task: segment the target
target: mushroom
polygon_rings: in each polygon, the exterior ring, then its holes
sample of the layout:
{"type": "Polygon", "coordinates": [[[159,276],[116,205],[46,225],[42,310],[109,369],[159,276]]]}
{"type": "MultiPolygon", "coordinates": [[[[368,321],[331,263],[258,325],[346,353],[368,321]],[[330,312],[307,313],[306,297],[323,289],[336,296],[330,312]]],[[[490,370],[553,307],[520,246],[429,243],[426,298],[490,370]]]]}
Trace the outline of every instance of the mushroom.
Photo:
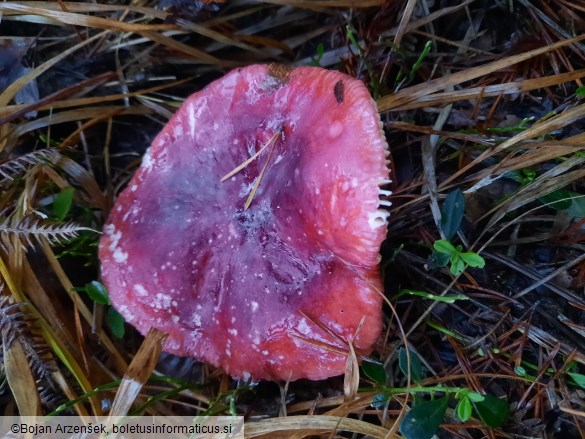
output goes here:
{"type": "Polygon", "coordinates": [[[380,208],[380,194],[388,194],[379,188],[388,183],[388,151],[376,106],[362,82],[339,72],[312,67],[289,68],[278,65],[255,65],[235,70],[189,97],[152,143],[134,177],[120,195],[110,215],[100,243],[101,273],[115,308],[144,335],[152,326],[168,334],[164,350],[182,356],[189,356],[222,368],[233,377],[276,380],[321,379],[343,373],[350,343],[360,357],[370,354],[381,330],[381,283],[379,250],[386,233],[387,212],[380,208]]]}

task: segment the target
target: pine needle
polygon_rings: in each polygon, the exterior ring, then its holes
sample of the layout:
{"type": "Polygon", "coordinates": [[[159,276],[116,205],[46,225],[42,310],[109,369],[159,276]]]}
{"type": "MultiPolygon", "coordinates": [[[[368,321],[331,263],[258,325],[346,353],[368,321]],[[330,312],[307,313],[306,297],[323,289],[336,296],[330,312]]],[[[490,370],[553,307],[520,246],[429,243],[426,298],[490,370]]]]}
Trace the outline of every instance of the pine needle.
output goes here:
{"type": "MultiPolygon", "coordinates": [[[[272,158],[274,151],[274,142],[272,142],[272,146],[270,150],[269,155],[264,166],[259,174],[249,195],[244,206],[244,210],[248,209],[253,199],[261,181],[266,170],[272,158]]],[[[273,138],[278,134],[279,136],[280,130],[273,138]]]]}
{"type": "Polygon", "coordinates": [[[282,132],[282,127],[270,138],[268,142],[264,145],[253,155],[248,159],[239,165],[223,177],[219,182],[223,182],[239,172],[250,164],[254,160],[266,150],[277,138],[282,132]]]}

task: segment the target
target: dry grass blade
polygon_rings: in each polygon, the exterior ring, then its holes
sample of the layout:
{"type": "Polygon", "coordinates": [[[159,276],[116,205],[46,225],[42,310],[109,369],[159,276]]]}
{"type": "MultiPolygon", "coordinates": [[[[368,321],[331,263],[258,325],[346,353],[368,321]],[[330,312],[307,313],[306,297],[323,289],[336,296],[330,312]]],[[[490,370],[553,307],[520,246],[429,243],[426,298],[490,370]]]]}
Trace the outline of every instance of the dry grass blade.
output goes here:
{"type": "Polygon", "coordinates": [[[182,43],[164,35],[153,31],[143,31],[139,33],[150,40],[164,45],[179,52],[184,53],[198,60],[203,63],[210,64],[226,65],[229,64],[222,61],[215,57],[208,54],[207,53],[190,46],[182,43]]]}
{"type": "Polygon", "coordinates": [[[349,343],[349,354],[347,357],[344,376],[344,394],[347,399],[353,399],[357,394],[359,387],[360,378],[359,373],[359,366],[357,356],[354,348],[352,343],[349,343]]]}
{"type": "MultiPolygon", "coordinates": [[[[106,35],[107,32],[103,32],[95,35],[85,40],[66,50],[19,78],[4,90],[0,96],[0,107],[6,106],[24,86],[32,81],[48,70],[60,61],[64,59],[68,56],[76,52],[80,49],[96,41],[106,35]]],[[[0,11],[2,10],[2,6],[6,3],[0,3],[0,11]]]]}
{"type": "Polygon", "coordinates": [[[311,431],[315,434],[323,431],[327,432],[344,431],[358,434],[367,435],[373,438],[384,439],[388,439],[388,430],[384,428],[373,425],[367,422],[349,418],[332,416],[325,416],[291,416],[284,418],[275,418],[253,423],[247,423],[245,433],[246,437],[252,438],[266,434],[272,434],[280,432],[287,432],[291,433],[298,430],[304,430],[308,435],[311,431]]]}
{"type": "Polygon", "coordinates": [[[310,0],[256,0],[260,2],[279,5],[304,8],[310,9],[327,7],[332,8],[365,8],[379,6],[383,4],[385,0],[310,0]]]}
{"type": "Polygon", "coordinates": [[[32,111],[45,107],[52,107],[53,103],[73,94],[76,93],[85,88],[89,88],[97,85],[115,77],[116,76],[113,72],[108,72],[86,80],[74,86],[60,90],[53,94],[39,100],[33,104],[29,105],[20,106],[21,108],[17,109],[1,119],[0,120],[0,126],[17,119],[32,111]]]}
{"type": "Polygon", "coordinates": [[[111,417],[120,416],[126,416],[129,412],[132,405],[136,399],[144,385],[150,377],[162,350],[163,344],[167,335],[155,329],[151,329],[145,338],[125,373],[109,413],[111,417]]]}
{"type": "Polygon", "coordinates": [[[22,123],[7,136],[6,140],[13,143],[20,137],[25,134],[48,126],[61,124],[73,121],[76,121],[98,117],[106,112],[115,112],[120,111],[119,115],[144,115],[152,113],[147,108],[134,106],[128,107],[121,105],[114,105],[112,106],[90,107],[66,111],[44,117],[40,117],[33,121],[22,123]]]}
{"type": "MultiPolygon", "coordinates": [[[[189,81],[190,78],[177,81],[132,92],[101,96],[81,98],[61,100],[55,102],[45,103],[35,108],[39,110],[59,109],[75,107],[89,107],[90,105],[103,104],[107,102],[118,101],[133,97],[140,96],[160,91],[183,84],[189,81]]],[[[17,112],[22,113],[26,112],[30,107],[23,105],[10,105],[0,109],[0,115],[7,115],[4,117],[11,117],[12,114],[17,112]]],[[[87,110],[87,108],[82,108],[77,111],[82,111],[87,110]]],[[[128,107],[122,107],[123,110],[129,110],[128,107]]],[[[133,110],[137,112],[142,110],[133,110]]]]}
{"type": "MultiPolygon", "coordinates": [[[[42,302],[43,297],[35,297],[37,303],[43,303],[43,306],[36,308],[35,300],[28,304],[28,309],[38,325],[40,333],[46,342],[51,348],[54,355],[62,361],[72,374],[84,392],[88,392],[92,389],[90,382],[79,365],[74,356],[69,349],[68,335],[65,331],[63,323],[58,318],[56,313],[50,313],[53,308],[53,304],[49,302],[42,302]],[[51,317],[49,321],[44,317],[48,315],[51,317]],[[56,329],[52,329],[51,325],[55,325],[56,329]],[[43,315],[37,310],[42,309],[43,315]]],[[[13,299],[17,303],[29,302],[19,289],[14,280],[8,267],[2,258],[0,258],[0,274],[3,278],[13,299]]],[[[31,292],[35,291],[35,287],[34,283],[38,281],[25,259],[23,263],[25,269],[22,272],[24,279],[24,287],[31,292]]],[[[99,404],[92,398],[89,399],[95,409],[95,413],[101,413],[99,404]]],[[[70,391],[69,385],[63,387],[63,391],[70,391]]],[[[78,413],[82,414],[86,412],[82,409],[78,409],[78,413]]]]}
{"type": "Polygon", "coordinates": [[[23,14],[45,17],[49,18],[58,23],[88,27],[89,28],[126,32],[134,32],[177,29],[177,25],[165,24],[142,24],[126,23],[121,21],[108,19],[69,12],[60,11],[56,11],[48,9],[31,7],[24,4],[5,2],[0,4],[0,11],[3,11],[6,15],[23,14]]]}
{"type": "Polygon", "coordinates": [[[42,414],[40,399],[36,384],[36,381],[30,368],[26,354],[19,339],[15,339],[12,343],[3,342],[4,371],[9,384],[17,404],[20,414],[24,416],[36,416],[42,414]]]}
{"type": "MultiPolygon", "coordinates": [[[[43,251],[52,269],[70,298],[72,302],[83,318],[89,325],[93,324],[93,314],[83,301],[79,294],[75,291],[73,283],[71,282],[53,251],[48,245],[43,245],[43,251]]],[[[105,332],[103,328],[96,331],[99,339],[106,349],[116,366],[117,372],[121,374],[128,366],[127,362],[122,356],[112,341],[105,332]]]]}
{"type": "Polygon", "coordinates": [[[442,106],[447,104],[465,100],[492,97],[496,97],[504,95],[515,95],[530,91],[558,85],[585,77],[585,70],[581,69],[576,71],[530,79],[522,79],[512,82],[468,88],[453,91],[434,93],[422,96],[410,102],[388,109],[388,111],[403,111],[434,106],[442,106]]]}
{"type": "MultiPolygon", "coordinates": [[[[529,168],[553,160],[570,155],[585,149],[585,132],[565,139],[557,141],[549,141],[537,142],[530,144],[521,144],[522,147],[527,148],[526,152],[519,154],[507,156],[499,163],[482,170],[471,176],[466,180],[476,182],[476,187],[483,187],[491,179],[509,172],[529,168]]],[[[466,193],[474,192],[471,188],[466,193]]]]}
{"type": "Polygon", "coordinates": [[[458,85],[465,82],[511,66],[562,47],[570,45],[580,41],[585,40],[585,34],[577,37],[562,41],[517,55],[515,55],[481,66],[472,68],[453,74],[428,81],[422,84],[403,89],[396,93],[391,95],[385,96],[377,100],[378,108],[380,112],[382,112],[402,106],[417,99],[431,94],[444,89],[452,85],[458,85]]]}
{"type": "Polygon", "coordinates": [[[259,55],[264,55],[264,51],[256,48],[254,46],[241,42],[222,33],[209,28],[203,25],[198,24],[179,19],[176,23],[182,26],[182,27],[214,40],[227,46],[234,46],[259,55]]]}
{"type": "Polygon", "coordinates": [[[497,146],[497,150],[505,150],[525,140],[535,138],[560,128],[567,126],[584,117],[585,117],[585,104],[583,104],[567,110],[560,114],[550,118],[542,122],[536,124],[530,128],[518,134],[497,146]]]}
{"type": "Polygon", "coordinates": [[[507,214],[529,203],[545,196],[556,190],[563,188],[574,182],[585,178],[585,169],[578,170],[569,172],[559,175],[572,167],[578,166],[585,162],[585,158],[575,157],[574,159],[570,159],[559,165],[537,178],[531,183],[520,189],[516,195],[495,208],[486,213],[484,217],[493,214],[484,230],[488,230],[493,226],[507,214]]]}
{"type": "Polygon", "coordinates": [[[100,209],[105,210],[107,206],[107,202],[94,177],[82,166],[70,158],[65,156],[60,156],[57,166],[70,176],[74,182],[84,189],[85,193],[89,195],[88,204],[100,209]]]}
{"type": "MultiPolygon", "coordinates": [[[[438,10],[434,12],[429,14],[425,14],[422,18],[410,22],[406,28],[407,33],[415,30],[425,26],[431,23],[441,17],[450,15],[455,12],[465,8],[476,0],[465,0],[454,6],[443,7],[438,10]]],[[[395,36],[399,33],[400,29],[400,24],[390,30],[382,33],[381,37],[391,36],[395,36]]]]}
{"type": "Polygon", "coordinates": [[[87,3],[68,2],[40,1],[32,0],[25,2],[28,7],[64,12],[63,4],[68,12],[87,13],[97,12],[101,13],[112,12],[135,12],[143,15],[148,18],[157,18],[163,20],[167,18],[169,14],[161,10],[154,8],[137,6],[125,4],[121,5],[111,4],[87,3]]]}
{"type": "Polygon", "coordinates": [[[399,47],[401,43],[413,13],[414,8],[418,2],[417,0],[408,0],[405,7],[399,24],[395,35],[394,42],[395,47],[399,47]]]}

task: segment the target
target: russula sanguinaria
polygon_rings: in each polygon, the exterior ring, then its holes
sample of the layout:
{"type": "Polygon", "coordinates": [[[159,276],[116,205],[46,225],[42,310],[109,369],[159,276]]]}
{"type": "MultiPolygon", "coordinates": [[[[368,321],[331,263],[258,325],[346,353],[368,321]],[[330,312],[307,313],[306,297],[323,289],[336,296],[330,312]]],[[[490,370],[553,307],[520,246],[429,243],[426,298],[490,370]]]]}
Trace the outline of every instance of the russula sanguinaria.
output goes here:
{"type": "Polygon", "coordinates": [[[320,379],[343,373],[350,343],[361,356],[370,353],[381,331],[379,249],[386,232],[387,211],[380,209],[380,187],[388,183],[387,148],[376,106],[363,83],[340,72],[311,67],[290,68],[274,65],[257,65],[235,70],[189,97],[152,143],[134,177],[120,195],[105,226],[99,249],[103,278],[115,308],[143,334],[153,327],[169,334],[164,350],[219,366],[234,377],[277,380],[320,379]]]}

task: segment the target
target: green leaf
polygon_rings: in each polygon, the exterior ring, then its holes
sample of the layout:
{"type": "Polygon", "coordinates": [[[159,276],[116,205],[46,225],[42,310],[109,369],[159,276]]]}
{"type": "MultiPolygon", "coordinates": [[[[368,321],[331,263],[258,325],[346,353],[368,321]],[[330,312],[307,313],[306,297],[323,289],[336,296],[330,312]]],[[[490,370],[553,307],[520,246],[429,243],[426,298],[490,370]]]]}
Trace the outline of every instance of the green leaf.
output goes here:
{"type": "Polygon", "coordinates": [[[106,313],[106,324],[109,329],[114,336],[119,339],[123,338],[125,333],[124,320],[121,314],[120,314],[111,306],[106,313]]]}
{"type": "Polygon", "coordinates": [[[516,366],[515,368],[514,366],[514,372],[520,377],[526,377],[527,375],[526,369],[524,367],[520,366],[516,366]]]}
{"type": "Polygon", "coordinates": [[[573,196],[571,207],[567,209],[568,213],[575,217],[580,218],[585,218],[585,195],[574,192],[570,192],[573,196]]]}
{"type": "Polygon", "coordinates": [[[505,177],[513,180],[519,183],[523,186],[531,183],[535,179],[537,175],[535,171],[527,168],[527,169],[518,170],[505,173],[505,177]]]}
{"type": "Polygon", "coordinates": [[[310,65],[319,67],[325,51],[325,47],[323,43],[319,43],[316,48],[316,54],[313,58],[312,56],[311,59],[310,65]]]}
{"type": "Polygon", "coordinates": [[[470,392],[467,394],[467,398],[471,401],[476,402],[483,401],[485,398],[485,396],[479,393],[475,392],[470,392]]]}
{"type": "Polygon", "coordinates": [[[364,360],[362,364],[362,371],[364,375],[374,382],[382,385],[386,384],[386,372],[382,363],[364,360]]]}
{"type": "Polygon", "coordinates": [[[382,393],[378,393],[373,396],[371,406],[378,410],[384,409],[390,397],[389,395],[382,393]]]}
{"type": "Polygon", "coordinates": [[[569,372],[568,374],[575,382],[578,386],[584,389],[585,389],[585,375],[577,373],[569,372]]]}
{"type": "Polygon", "coordinates": [[[449,400],[447,396],[442,398],[424,402],[417,405],[407,413],[402,422],[399,430],[406,439],[431,439],[438,429],[445,416],[448,406],[449,400]]]}
{"type": "Polygon", "coordinates": [[[69,212],[71,207],[75,190],[73,187],[66,187],[59,192],[56,196],[53,202],[52,206],[53,214],[53,218],[58,221],[63,221],[69,212]]]}
{"type": "Polygon", "coordinates": [[[433,247],[436,251],[450,255],[457,254],[457,249],[447,240],[438,240],[434,243],[433,247]]]}
{"type": "Polygon", "coordinates": [[[465,264],[461,258],[459,257],[453,258],[452,256],[450,271],[453,275],[457,276],[461,274],[465,269],[465,264]]]}
{"type": "Polygon", "coordinates": [[[505,422],[509,415],[510,410],[508,402],[504,400],[488,394],[489,395],[484,395],[484,399],[480,401],[472,401],[474,407],[480,418],[488,427],[497,428],[501,426],[505,422]]]}
{"type": "Polygon", "coordinates": [[[416,62],[415,63],[412,68],[409,77],[409,81],[413,80],[416,73],[420,68],[422,65],[425,58],[429,53],[431,49],[432,45],[432,40],[431,42],[430,40],[426,42],[424,47],[422,51],[419,55],[416,62]]]}
{"type": "Polygon", "coordinates": [[[538,199],[543,203],[547,205],[552,208],[558,210],[565,210],[571,207],[572,203],[572,198],[576,194],[566,190],[561,189],[552,192],[538,199]]]}
{"type": "Polygon", "coordinates": [[[460,420],[464,422],[468,421],[471,417],[472,413],[472,404],[469,398],[465,397],[460,400],[456,407],[456,412],[457,416],[460,420]]]}
{"type": "Polygon", "coordinates": [[[86,283],[85,290],[93,301],[99,304],[105,305],[109,305],[110,303],[106,287],[98,281],[93,281],[90,283],[86,283]]]}
{"type": "Polygon", "coordinates": [[[443,204],[441,211],[441,228],[447,240],[450,240],[456,234],[460,227],[464,216],[465,205],[465,201],[463,193],[459,188],[447,195],[443,204]]]}
{"type": "Polygon", "coordinates": [[[585,95],[585,86],[580,86],[582,87],[578,87],[575,92],[576,97],[584,97],[585,95]]]}
{"type": "Polygon", "coordinates": [[[472,267],[483,268],[485,265],[485,259],[476,253],[471,252],[467,252],[465,253],[461,253],[459,256],[463,261],[466,264],[472,267]]]}
{"type": "Polygon", "coordinates": [[[437,268],[444,267],[449,263],[449,258],[450,258],[449,254],[439,252],[435,250],[433,250],[429,258],[428,264],[431,269],[437,268]]]}
{"type": "MultiPolygon", "coordinates": [[[[421,362],[417,354],[410,350],[410,374],[412,381],[417,382],[421,382],[424,378],[424,370],[421,362]]],[[[404,375],[408,376],[408,358],[406,349],[402,346],[398,351],[399,366],[404,375]]]]}

